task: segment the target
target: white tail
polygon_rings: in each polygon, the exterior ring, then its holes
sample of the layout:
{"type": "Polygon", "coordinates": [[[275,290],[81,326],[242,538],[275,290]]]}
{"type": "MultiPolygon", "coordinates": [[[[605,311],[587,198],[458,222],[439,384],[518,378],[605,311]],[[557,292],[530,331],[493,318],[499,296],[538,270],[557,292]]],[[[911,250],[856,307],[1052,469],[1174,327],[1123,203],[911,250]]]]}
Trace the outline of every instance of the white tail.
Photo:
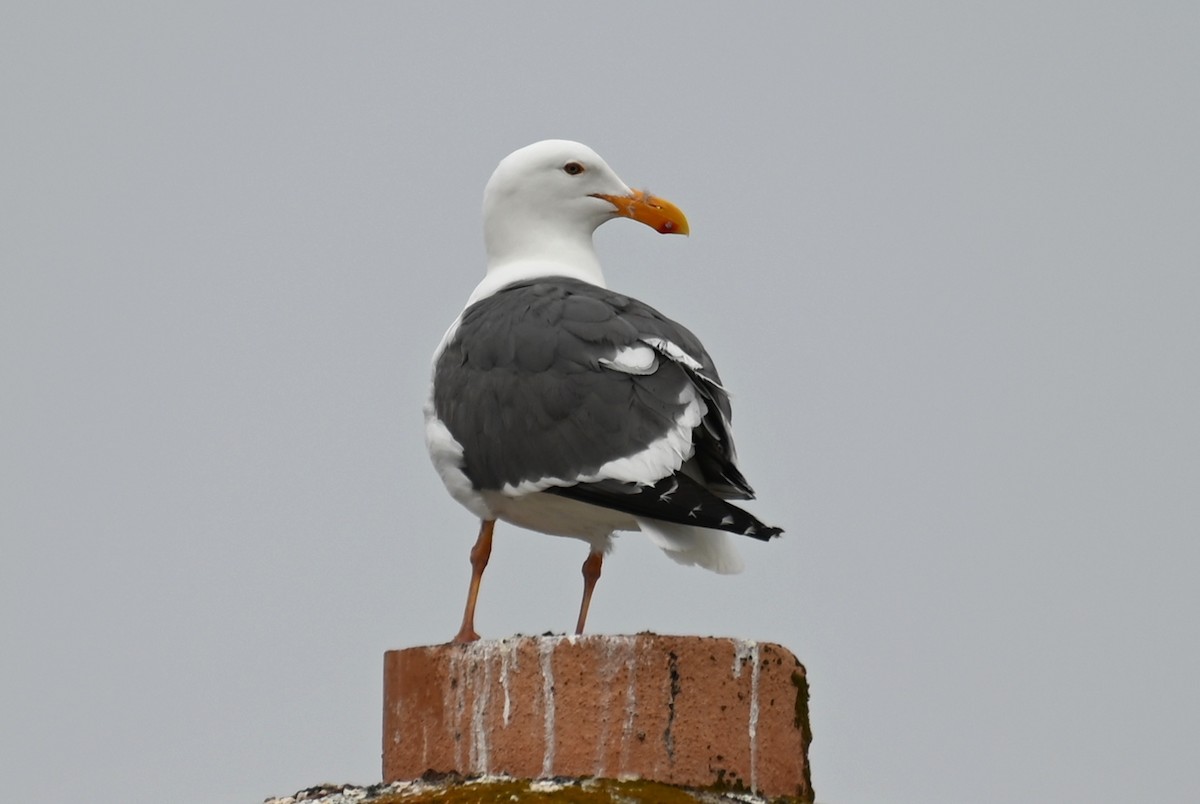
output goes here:
{"type": "Polygon", "coordinates": [[[688,565],[697,565],[720,574],[736,574],[744,570],[744,564],[727,532],[656,520],[637,518],[638,524],[654,545],[660,548],[674,561],[688,565]]]}

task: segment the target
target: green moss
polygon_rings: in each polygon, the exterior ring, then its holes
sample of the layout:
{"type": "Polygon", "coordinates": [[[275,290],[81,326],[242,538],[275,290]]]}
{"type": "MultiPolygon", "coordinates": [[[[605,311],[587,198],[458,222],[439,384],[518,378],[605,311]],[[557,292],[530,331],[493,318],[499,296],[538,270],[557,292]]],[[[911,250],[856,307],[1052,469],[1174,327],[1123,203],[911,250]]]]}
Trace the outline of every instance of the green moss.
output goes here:
{"type": "Polygon", "coordinates": [[[804,736],[806,747],[811,738],[811,728],[809,720],[809,699],[810,695],[808,683],[805,675],[798,670],[791,673],[791,680],[797,691],[795,705],[794,725],[804,736]]]}
{"type": "MultiPolygon", "coordinates": [[[[730,799],[723,798],[718,790],[694,790],[646,780],[587,779],[581,780],[556,780],[555,790],[532,781],[503,778],[472,781],[448,778],[440,784],[419,791],[411,790],[370,800],[372,804],[508,804],[512,802],[543,804],[566,802],[572,804],[716,804],[730,799]]],[[[738,779],[723,792],[746,789],[738,779]]],[[[778,804],[800,801],[793,798],[781,798],[773,800],[778,804]]]]}
{"type": "MultiPolygon", "coordinates": [[[[794,725],[801,733],[802,744],[805,757],[809,755],[808,750],[812,740],[812,734],[809,713],[809,705],[810,691],[806,676],[802,667],[791,674],[791,680],[796,689],[794,725]]],[[[809,793],[809,801],[813,800],[811,774],[811,767],[806,760],[804,767],[805,786],[809,793]]],[[[798,795],[803,795],[803,788],[797,791],[798,795]]]]}
{"type": "Polygon", "coordinates": [[[716,768],[717,782],[709,788],[720,793],[749,793],[750,791],[740,778],[736,772],[728,771],[724,768],[716,768]]]}

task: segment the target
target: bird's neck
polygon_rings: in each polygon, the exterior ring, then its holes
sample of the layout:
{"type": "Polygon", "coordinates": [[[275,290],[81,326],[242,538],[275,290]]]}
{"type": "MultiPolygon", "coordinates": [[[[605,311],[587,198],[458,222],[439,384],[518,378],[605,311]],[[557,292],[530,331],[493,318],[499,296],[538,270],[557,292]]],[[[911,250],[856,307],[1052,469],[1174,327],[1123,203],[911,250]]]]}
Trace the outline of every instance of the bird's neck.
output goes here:
{"type": "Polygon", "coordinates": [[[550,276],[565,276],[605,288],[605,281],[592,239],[592,232],[576,230],[553,233],[543,232],[521,232],[496,238],[493,232],[485,232],[488,259],[486,276],[472,295],[469,304],[478,301],[515,282],[550,276]]]}

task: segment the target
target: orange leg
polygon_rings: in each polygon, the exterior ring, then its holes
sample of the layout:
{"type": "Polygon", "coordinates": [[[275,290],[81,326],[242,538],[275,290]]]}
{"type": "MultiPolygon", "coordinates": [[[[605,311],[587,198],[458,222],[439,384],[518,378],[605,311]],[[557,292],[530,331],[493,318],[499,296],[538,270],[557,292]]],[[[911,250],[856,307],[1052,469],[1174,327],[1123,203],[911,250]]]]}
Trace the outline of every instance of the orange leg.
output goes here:
{"type": "Polygon", "coordinates": [[[475,641],[481,639],[474,629],[474,615],[483,572],[488,563],[492,547],[492,539],[495,520],[481,520],[481,525],[477,540],[470,553],[470,559],[472,567],[472,575],[462,625],[457,635],[453,638],[452,642],[461,644],[475,641]]]}
{"type": "Polygon", "coordinates": [[[575,633],[582,635],[595,585],[601,574],[603,554],[599,552],[590,552],[582,567],[582,572],[584,579],[584,591],[575,633]]]}

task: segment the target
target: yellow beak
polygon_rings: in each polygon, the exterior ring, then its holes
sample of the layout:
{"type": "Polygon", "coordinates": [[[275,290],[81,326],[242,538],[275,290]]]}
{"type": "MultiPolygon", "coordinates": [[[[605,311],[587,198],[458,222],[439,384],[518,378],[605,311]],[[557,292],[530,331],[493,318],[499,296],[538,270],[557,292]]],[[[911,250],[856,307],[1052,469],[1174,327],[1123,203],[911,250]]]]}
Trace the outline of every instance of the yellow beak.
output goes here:
{"type": "Polygon", "coordinates": [[[660,233],[688,235],[690,231],[686,217],[680,209],[670,202],[650,195],[644,191],[635,189],[630,196],[616,196],[596,193],[594,197],[603,199],[613,204],[621,215],[633,219],[651,227],[660,233]]]}

